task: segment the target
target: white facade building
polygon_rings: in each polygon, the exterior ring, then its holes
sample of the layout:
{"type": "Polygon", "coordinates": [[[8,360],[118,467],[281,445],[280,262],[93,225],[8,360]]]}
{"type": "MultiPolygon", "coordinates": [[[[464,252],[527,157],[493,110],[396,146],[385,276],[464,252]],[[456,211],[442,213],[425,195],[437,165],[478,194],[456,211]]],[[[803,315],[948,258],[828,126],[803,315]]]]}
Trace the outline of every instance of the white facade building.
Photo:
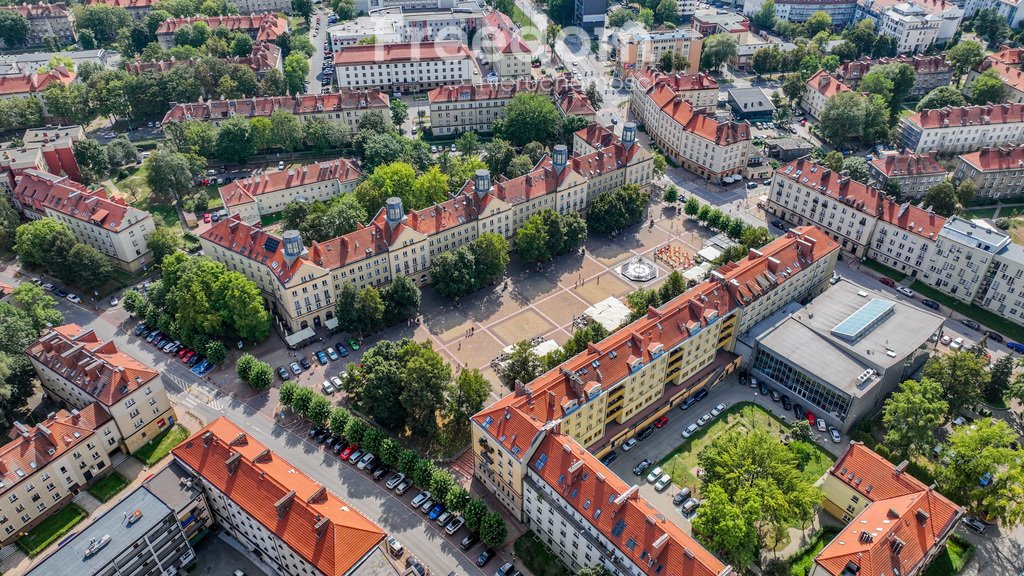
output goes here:
{"type": "Polygon", "coordinates": [[[921,111],[899,119],[900,146],[918,153],[934,151],[947,154],[969,152],[988,147],[997,147],[1024,142],[1024,104],[1005,103],[980,106],[954,107],[921,111]]]}
{"type": "Polygon", "coordinates": [[[408,43],[384,45],[347,46],[334,54],[335,78],[340,88],[344,90],[360,89],[371,90],[418,91],[448,84],[466,83],[479,79],[479,72],[474,62],[472,53],[464,44],[448,41],[430,43],[408,43]]]}

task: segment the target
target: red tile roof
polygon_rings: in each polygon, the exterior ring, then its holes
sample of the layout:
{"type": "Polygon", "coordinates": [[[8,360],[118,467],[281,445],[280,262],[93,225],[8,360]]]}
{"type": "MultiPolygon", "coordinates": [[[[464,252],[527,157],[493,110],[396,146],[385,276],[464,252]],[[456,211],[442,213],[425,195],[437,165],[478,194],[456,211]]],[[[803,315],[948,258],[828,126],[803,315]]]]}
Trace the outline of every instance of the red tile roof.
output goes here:
{"type": "Polygon", "coordinates": [[[677,73],[673,74],[663,74],[653,67],[633,70],[631,74],[634,81],[638,83],[644,90],[649,92],[652,88],[662,85],[666,85],[678,92],[701,90],[718,90],[719,86],[716,80],[711,76],[703,72],[692,74],[677,73]]]}
{"type": "Polygon", "coordinates": [[[335,53],[333,61],[336,66],[346,66],[362,64],[372,64],[392,62],[405,62],[439,60],[457,60],[472,59],[472,54],[466,45],[456,41],[431,41],[433,42],[360,45],[345,46],[335,53]]]}
{"type": "Polygon", "coordinates": [[[67,18],[72,14],[65,3],[46,4],[42,3],[38,4],[24,4],[0,6],[0,9],[13,10],[18,12],[27,19],[46,18],[60,17],[61,18],[67,18]]]}
{"type": "Polygon", "coordinates": [[[551,95],[562,94],[570,90],[581,90],[583,85],[568,75],[562,75],[554,77],[546,76],[539,79],[517,79],[510,81],[502,81],[492,84],[453,84],[441,86],[430,90],[428,94],[429,101],[432,103],[481,101],[511,99],[516,93],[523,92],[551,95]]]}
{"type": "Polygon", "coordinates": [[[257,197],[261,195],[320,182],[335,180],[346,182],[361,179],[361,173],[351,161],[344,159],[336,159],[283,170],[276,170],[234,181],[220,188],[220,193],[226,207],[252,202],[257,197]]]}
{"type": "Polygon", "coordinates": [[[871,161],[871,165],[881,173],[889,177],[901,177],[932,174],[946,174],[946,170],[937,160],[937,152],[919,154],[905,151],[901,153],[885,154],[871,161]]]}
{"type": "Polygon", "coordinates": [[[45,91],[49,86],[58,84],[69,85],[76,77],[75,73],[67,70],[65,66],[58,66],[44,73],[35,72],[19,75],[0,76],[0,96],[27,95],[37,95],[45,91]]]}
{"type": "Polygon", "coordinates": [[[121,198],[108,198],[104,189],[90,191],[84,186],[65,177],[59,177],[29,168],[19,177],[15,187],[15,195],[19,202],[41,212],[48,209],[78,220],[100,226],[107,230],[118,231],[152,216],[149,213],[127,206],[121,198]]]}
{"type": "Polygon", "coordinates": [[[986,60],[993,60],[1002,63],[1013,65],[1018,65],[1024,62],[1024,48],[1014,48],[1004,45],[998,52],[991,54],[986,57],[986,60]]]}
{"type": "Polygon", "coordinates": [[[304,559],[328,576],[339,576],[347,573],[384,540],[387,533],[329,490],[251,437],[238,425],[222,415],[172,450],[176,459],[193,470],[304,559]]]}
{"type": "Polygon", "coordinates": [[[93,330],[85,331],[78,325],[68,324],[50,330],[33,343],[26,351],[28,355],[101,402],[105,406],[111,406],[132,392],[158,377],[158,372],[117,348],[113,341],[101,342],[93,330]]]}
{"type": "MultiPolygon", "coordinates": [[[[914,0],[911,4],[916,7],[922,9],[929,14],[939,16],[943,13],[958,6],[954,3],[943,0],[914,0]]],[[[882,13],[889,9],[901,4],[907,3],[907,0],[874,0],[870,5],[871,12],[882,13]]]]}
{"type": "Polygon", "coordinates": [[[683,127],[687,131],[721,146],[733,144],[750,139],[750,129],[749,124],[729,121],[718,121],[715,117],[696,110],[693,105],[668,85],[662,84],[654,88],[648,95],[656,105],[683,127]]]}
{"type": "Polygon", "coordinates": [[[530,54],[531,50],[521,37],[515,25],[507,15],[495,10],[483,16],[483,27],[480,31],[484,34],[483,38],[489,42],[495,51],[506,54],[513,53],[530,54]]]}
{"type": "MultiPolygon", "coordinates": [[[[248,66],[258,73],[264,72],[275,68],[279,68],[281,64],[281,48],[269,42],[259,42],[253,44],[250,54],[244,57],[231,56],[220,60],[228,64],[248,66]]],[[[178,60],[173,57],[169,60],[153,61],[145,61],[137,60],[125,63],[125,69],[130,73],[136,75],[152,71],[156,72],[169,70],[175,66],[183,64],[194,68],[197,61],[193,59],[185,60],[178,60]]]]}
{"type": "Polygon", "coordinates": [[[581,129],[574,133],[574,137],[578,137],[595,149],[603,148],[614,145],[622,142],[612,129],[597,122],[593,122],[583,129],[581,129]]]}
{"type": "Polygon", "coordinates": [[[960,159],[981,171],[1020,170],[1024,165],[1024,147],[1011,147],[985,148],[978,151],[959,155],[960,159]]]}
{"type": "Polygon", "coordinates": [[[128,9],[139,8],[151,8],[151,6],[160,0],[87,0],[85,3],[90,5],[101,4],[128,9]]]}
{"type": "Polygon", "coordinates": [[[945,219],[929,211],[908,203],[901,205],[877,189],[836,172],[814,162],[808,158],[802,158],[790,162],[776,170],[776,175],[796,182],[803,186],[817,190],[821,195],[842,203],[856,210],[923,237],[934,239],[945,223],[945,219]]]}
{"type": "Polygon", "coordinates": [[[13,440],[0,447],[0,496],[21,482],[32,477],[35,472],[43,468],[67,452],[90,438],[98,426],[110,420],[110,414],[101,408],[97,410],[91,407],[96,403],[86,407],[86,413],[70,413],[64,410],[48,415],[46,419],[30,428],[16,421],[8,436],[13,440]]]}
{"type": "Polygon", "coordinates": [[[175,105],[165,115],[163,122],[192,120],[216,120],[228,118],[232,115],[251,117],[267,117],[277,110],[282,109],[297,115],[338,112],[345,110],[362,109],[385,110],[389,108],[389,97],[380,91],[348,91],[319,95],[305,94],[297,96],[263,97],[232,100],[214,100],[175,105]]]}
{"type": "Polygon", "coordinates": [[[940,109],[927,109],[905,117],[903,121],[925,128],[955,127],[986,124],[993,124],[1016,123],[1024,122],[1024,104],[1014,103],[1005,103],[989,105],[962,107],[947,107],[940,109]]]}
{"type": "Polygon", "coordinates": [[[851,562],[859,567],[859,576],[886,576],[897,573],[912,573],[928,552],[950,533],[965,511],[922,482],[905,473],[905,465],[895,466],[859,442],[854,441],[829,472],[833,477],[845,483],[871,502],[814,560],[831,575],[839,576],[851,562]]]}
{"type": "Polygon", "coordinates": [[[989,70],[994,70],[1006,86],[1018,92],[1024,92],[1024,74],[1020,69],[1018,64],[1011,64],[999,62],[991,59],[985,59],[979,67],[981,72],[989,70]]]}
{"type": "Polygon", "coordinates": [[[823,69],[817,72],[807,81],[806,86],[809,89],[817,92],[828,98],[838,93],[851,91],[851,89],[823,69]]]}
{"type": "Polygon", "coordinates": [[[928,74],[944,72],[952,72],[951,67],[946,60],[944,54],[930,56],[918,55],[903,55],[892,58],[873,59],[867,56],[859,60],[844,63],[836,72],[836,76],[844,82],[855,84],[875,66],[886,64],[907,64],[914,69],[915,74],[928,74]]]}
{"type": "Polygon", "coordinates": [[[566,93],[560,100],[558,104],[561,111],[564,115],[574,115],[586,117],[595,117],[596,111],[585,94],[579,91],[573,90],[566,93]]]}
{"type": "Polygon", "coordinates": [[[156,35],[173,35],[180,27],[201,22],[206,23],[211,30],[220,27],[225,27],[230,31],[243,30],[241,31],[257,30],[254,40],[261,42],[274,41],[284,32],[289,30],[288,21],[284,18],[275,14],[252,14],[250,15],[209,16],[166,19],[160,23],[156,31],[156,35]]]}
{"type": "Polygon", "coordinates": [[[540,443],[529,466],[531,472],[537,475],[617,548],[620,555],[627,558],[645,574],[652,576],[662,574],[674,576],[713,576],[727,573],[728,567],[720,561],[639,495],[637,486],[631,487],[568,436],[552,432],[540,443]]]}

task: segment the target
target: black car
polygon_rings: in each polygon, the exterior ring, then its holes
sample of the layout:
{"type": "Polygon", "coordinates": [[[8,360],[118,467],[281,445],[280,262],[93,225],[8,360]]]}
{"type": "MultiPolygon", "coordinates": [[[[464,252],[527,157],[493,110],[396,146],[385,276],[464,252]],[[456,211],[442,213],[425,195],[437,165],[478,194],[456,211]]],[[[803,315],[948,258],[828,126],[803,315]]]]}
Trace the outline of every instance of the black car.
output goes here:
{"type": "Polygon", "coordinates": [[[302,368],[307,370],[311,368],[311,364],[309,360],[304,357],[299,360],[299,362],[302,368]]]}
{"type": "Polygon", "coordinates": [[[324,430],[315,435],[314,439],[318,444],[322,444],[329,438],[330,434],[328,430],[324,430]]]}
{"type": "Polygon", "coordinates": [[[645,440],[647,438],[652,435],[654,431],[654,427],[652,425],[648,425],[639,431],[637,435],[637,439],[641,441],[645,440]]]}
{"type": "Polygon", "coordinates": [[[683,487],[673,498],[673,506],[679,506],[689,498],[691,497],[691,491],[688,487],[683,487]]]}
{"type": "Polygon", "coordinates": [[[479,540],[476,534],[470,533],[461,541],[460,546],[464,551],[468,550],[477,544],[479,540]]]}
{"type": "Polygon", "coordinates": [[[980,330],[980,324],[973,320],[965,319],[960,322],[965,326],[976,331],[980,330]]]}
{"type": "Polygon", "coordinates": [[[648,459],[644,459],[634,467],[633,472],[636,476],[642,476],[651,465],[653,463],[648,459]]]}
{"type": "Polygon", "coordinates": [[[782,395],[781,397],[781,401],[784,409],[788,411],[792,408],[792,403],[787,395],[782,395]]]}
{"type": "Polygon", "coordinates": [[[316,426],[310,428],[307,433],[308,438],[312,439],[325,430],[324,426],[316,426]]]}
{"type": "Polygon", "coordinates": [[[382,464],[374,470],[372,474],[372,478],[376,481],[380,481],[383,477],[392,471],[382,464]]]}
{"type": "Polygon", "coordinates": [[[276,369],[278,374],[282,380],[290,380],[290,373],[284,366],[280,366],[276,369]]]}
{"type": "Polygon", "coordinates": [[[803,419],[804,417],[804,411],[802,405],[801,405],[797,403],[793,405],[793,409],[794,413],[798,419],[803,419]]]}
{"type": "Polygon", "coordinates": [[[701,389],[694,397],[696,401],[700,401],[707,397],[709,393],[707,389],[701,389]]]}
{"type": "Polygon", "coordinates": [[[693,396],[689,397],[680,404],[680,409],[685,411],[690,407],[696,403],[696,399],[693,396]]]}
{"type": "Polygon", "coordinates": [[[993,342],[1003,343],[1004,339],[1002,335],[996,332],[992,331],[986,331],[986,334],[990,340],[995,341],[993,342]]]}
{"type": "Polygon", "coordinates": [[[934,300],[926,299],[921,300],[922,305],[934,310],[940,310],[940,304],[934,300]]]}
{"type": "Polygon", "coordinates": [[[484,567],[496,554],[493,548],[487,548],[477,557],[476,562],[477,567],[484,567]]]}
{"type": "Polygon", "coordinates": [[[420,576],[426,576],[427,572],[424,566],[417,560],[411,556],[406,560],[406,567],[411,568],[420,576]]]}
{"type": "Polygon", "coordinates": [[[782,221],[777,219],[776,219],[771,222],[772,226],[781,230],[784,229],[784,225],[782,221]]]}
{"type": "Polygon", "coordinates": [[[768,395],[769,391],[769,390],[767,386],[764,382],[759,382],[759,391],[762,396],[764,396],[768,395]]]}
{"type": "Polygon", "coordinates": [[[605,466],[609,465],[616,460],[618,455],[616,451],[612,451],[601,459],[601,461],[605,466]]]}

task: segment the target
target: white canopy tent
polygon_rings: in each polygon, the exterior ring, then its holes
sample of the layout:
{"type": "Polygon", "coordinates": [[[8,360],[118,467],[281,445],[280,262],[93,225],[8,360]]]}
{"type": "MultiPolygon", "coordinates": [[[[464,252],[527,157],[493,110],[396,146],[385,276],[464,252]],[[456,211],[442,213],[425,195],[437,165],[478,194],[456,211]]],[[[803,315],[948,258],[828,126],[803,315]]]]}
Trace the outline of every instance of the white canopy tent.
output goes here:
{"type": "Polygon", "coordinates": [[[285,337],[285,340],[288,345],[293,347],[308,339],[315,337],[315,331],[311,328],[305,328],[285,337]]]}
{"type": "Polygon", "coordinates": [[[715,260],[721,256],[722,252],[715,247],[711,246],[707,246],[696,253],[697,259],[706,262],[711,262],[715,260]]]}
{"type": "Polygon", "coordinates": [[[610,332],[615,330],[623,324],[630,316],[630,309],[617,298],[612,296],[586,309],[583,313],[593,321],[599,323],[610,332]]]}

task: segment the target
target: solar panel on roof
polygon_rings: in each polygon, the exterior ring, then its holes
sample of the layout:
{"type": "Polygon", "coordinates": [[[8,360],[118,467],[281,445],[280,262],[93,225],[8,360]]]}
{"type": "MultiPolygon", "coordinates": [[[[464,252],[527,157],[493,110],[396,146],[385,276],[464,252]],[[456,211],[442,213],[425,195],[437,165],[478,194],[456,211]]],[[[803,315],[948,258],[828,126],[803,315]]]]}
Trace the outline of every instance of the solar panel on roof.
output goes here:
{"type": "Polygon", "coordinates": [[[264,250],[270,252],[274,252],[278,249],[280,242],[278,238],[268,237],[265,242],[264,246],[264,250]]]}
{"type": "Polygon", "coordinates": [[[879,298],[873,298],[833,328],[831,334],[853,343],[863,337],[891,315],[894,311],[895,302],[879,298]]]}

